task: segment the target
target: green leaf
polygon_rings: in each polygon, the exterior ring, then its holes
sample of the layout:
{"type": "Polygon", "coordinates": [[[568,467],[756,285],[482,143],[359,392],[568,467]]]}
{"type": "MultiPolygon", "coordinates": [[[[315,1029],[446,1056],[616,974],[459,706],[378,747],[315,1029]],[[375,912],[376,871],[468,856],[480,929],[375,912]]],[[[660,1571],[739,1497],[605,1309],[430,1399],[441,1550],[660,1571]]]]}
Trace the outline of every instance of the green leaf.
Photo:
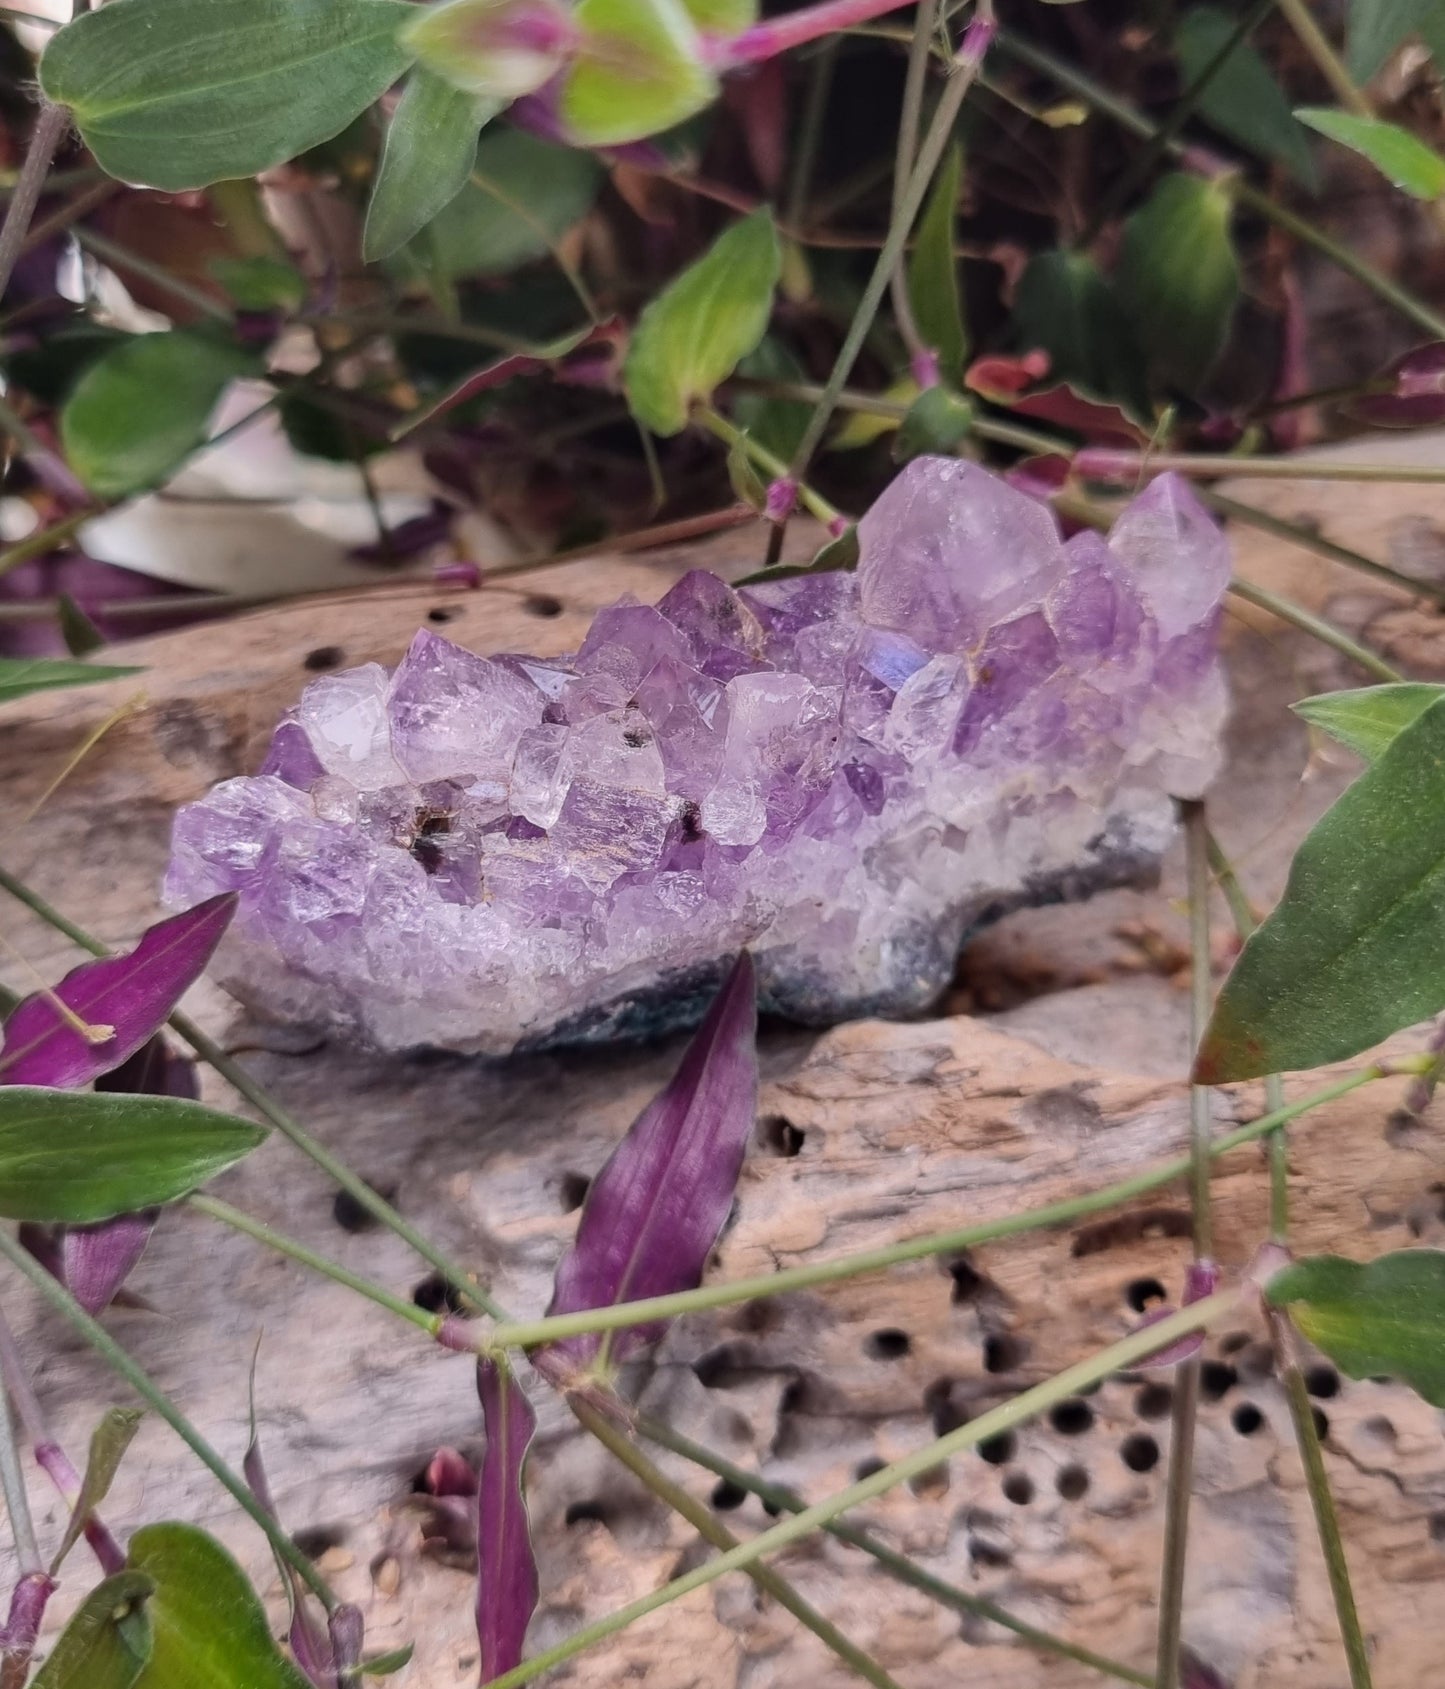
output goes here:
{"type": "Polygon", "coordinates": [[[1392,184],[1416,198],[1430,202],[1445,194],[1445,159],[1407,131],[1394,124],[1323,108],[1300,108],[1294,113],[1301,122],[1368,159],[1392,184]]]}
{"type": "Polygon", "coordinates": [[[709,398],[717,386],[732,374],[741,359],[759,344],[767,328],[781,265],[781,252],[771,216],[764,207],[726,230],[703,256],[676,278],[640,315],[624,366],[624,384],[634,416],[653,432],[664,436],[679,433],[686,425],[692,403],[709,398]]]}
{"type": "Polygon", "coordinates": [[[1445,687],[1418,683],[1399,683],[1331,693],[1302,700],[1291,706],[1298,715],[1372,763],[1402,731],[1445,695],[1445,687]]]}
{"type": "MultiPolygon", "coordinates": [[[[1295,120],[1289,103],[1262,56],[1246,41],[1240,41],[1215,71],[1198,100],[1197,109],[1213,127],[1256,156],[1282,161],[1305,186],[1317,187],[1317,171],[1310,149],[1295,120]]],[[[1186,86],[1191,85],[1212,64],[1236,30],[1237,18],[1211,4],[1192,8],[1180,21],[1174,42],[1186,86]]]]}
{"type": "MultiPolygon", "coordinates": [[[[746,430],[754,441],[785,462],[790,462],[808,426],[813,407],[806,401],[775,398],[767,394],[747,390],[736,392],[730,412],[738,426],[746,430]]],[[[807,372],[785,343],[770,333],[738,363],[737,374],[760,379],[788,382],[801,382],[807,380],[807,372]]]]}
{"type": "Polygon", "coordinates": [[[933,453],[948,454],[962,441],[972,426],[974,414],[972,404],[965,398],[941,384],[925,390],[914,403],[903,420],[893,445],[893,455],[896,462],[903,463],[918,455],[933,453]]]}
{"type": "Polygon", "coordinates": [[[61,592],[57,601],[57,622],[67,650],[73,658],[84,658],[105,647],[106,640],[94,623],[70,594],[61,592]]]}
{"type": "Polygon", "coordinates": [[[369,263],[390,255],[421,231],[466,185],[475,161],[480,129],[501,107],[501,101],[484,102],[421,67],[414,69],[387,129],[378,171],[368,206],[363,238],[363,256],[369,263]]]}
{"type": "Polygon", "coordinates": [[[1402,731],[1312,829],[1294,858],[1282,903],[1249,939],[1217,1001],[1196,1061],[1196,1082],[1210,1084],[1315,1066],[1352,1055],[1445,1007],[1445,702],[1442,698],[1402,731]]]}
{"type": "Polygon", "coordinates": [[[53,37],[41,61],[40,80],[48,98],[72,109],[85,142],[106,171],[123,180],[172,192],[257,174],[335,136],[403,73],[411,55],[397,40],[398,28],[415,13],[401,0],[225,0],[110,0],[109,4],[80,16],[53,37]]]}
{"type": "Polygon", "coordinates": [[[193,1526],[167,1522],[143,1528],[130,1540],[129,1565],[153,1579],[156,1588],[149,1604],[155,1639],[151,1661],[137,1682],[137,1689],[310,1689],[306,1678],[282,1655],[272,1637],[265,1611],[238,1565],[219,1543],[193,1526]]]}
{"type": "Polygon", "coordinates": [[[1239,291],[1238,264],[1230,233],[1231,197],[1220,183],[1181,173],[1165,175],[1143,206],[1127,221],[1116,279],[1121,301],[1133,317],[1137,333],[1162,377],[1190,391],[1203,381],[1220,354],[1229,331],[1239,291]]]}
{"type": "Polygon", "coordinates": [[[32,1086],[0,1086],[0,1215],[13,1219],[87,1224],[176,1200],[251,1153],[267,1136],[260,1128],[186,1100],[137,1094],[64,1091],[32,1086]]]}
{"type": "Polygon", "coordinates": [[[1445,18],[1438,0],[1350,0],[1348,9],[1347,66],[1356,82],[1368,82],[1381,68],[1387,59],[1409,36],[1419,35],[1438,62],[1445,60],[1445,18]]]}
{"type": "Polygon", "coordinates": [[[1013,316],[1016,343],[1022,350],[1043,349],[1050,357],[1049,380],[1066,383],[1082,394],[1123,404],[1139,415],[1148,415],[1148,402],[1143,380],[1145,357],[1116,293],[1090,257],[1080,253],[1057,250],[1038,253],[1030,261],[1016,288],[1013,316]]]}
{"type": "Polygon", "coordinates": [[[546,144],[516,129],[502,129],[482,136],[469,182],[408,248],[414,255],[424,253],[429,267],[447,281],[461,276],[502,274],[547,253],[552,245],[590,210],[602,181],[603,168],[589,152],[546,144]]]}
{"type": "Polygon", "coordinates": [[[360,1668],[362,1674],[367,1676],[382,1677],[392,1675],[401,1670],[410,1662],[414,1653],[414,1644],[407,1644],[399,1648],[363,1659],[360,1668]]]}
{"type": "Polygon", "coordinates": [[[582,34],[571,69],[564,79],[559,115],[580,142],[593,146],[622,144],[656,134],[705,109],[719,90],[716,76],[701,62],[701,41],[683,0],[579,0],[572,16],[582,34]]]}
{"type": "Polygon", "coordinates": [[[208,267],[234,304],[242,310],[259,311],[296,309],[304,301],[307,289],[306,280],[293,264],[281,259],[263,256],[245,258],[217,258],[208,267]]]}
{"type": "Polygon", "coordinates": [[[739,34],[756,22],[759,16],[759,0],[681,0],[684,8],[699,31],[726,38],[739,34]]]}
{"type": "Polygon", "coordinates": [[[1304,1259],[1283,1269],[1264,1287],[1267,1300],[1286,1309],[1298,1329],[1352,1379],[1388,1376],[1403,1380],[1435,1407],[1445,1407],[1445,1252],[1422,1249],[1392,1253],[1365,1265],[1329,1255],[1304,1259]]]}
{"type": "Polygon", "coordinates": [[[937,353],[943,378],[951,383],[960,380],[968,349],[967,334],[963,319],[957,263],[954,248],[955,225],[962,178],[962,151],[953,145],[942,164],[917,229],[914,248],[908,266],[908,290],[914,318],[924,344],[937,353]]]}
{"type": "Polygon", "coordinates": [[[534,0],[451,0],[446,4],[422,6],[404,32],[403,39],[433,73],[456,88],[501,106],[544,85],[563,64],[562,43],[570,32],[570,21],[564,9],[539,7],[534,0]],[[557,46],[534,45],[537,23],[550,14],[558,37],[557,46]]]}
{"type": "MultiPolygon", "coordinates": [[[[256,354],[187,329],[133,336],[92,365],[80,379],[61,413],[60,434],[68,463],[88,488],[104,498],[118,498],[157,485],[206,439],[208,422],[228,382],[260,368],[256,354]]],[[[133,0],[114,0],[124,6],[133,0]]]]}
{"type": "Polygon", "coordinates": [[[125,1570],[105,1580],[94,1589],[71,1618],[33,1682],[30,1689],[134,1689],[152,1654],[152,1627],[146,1603],[155,1590],[155,1581],[143,1571],[125,1570]]]}
{"type": "Polygon", "coordinates": [[[113,1408],[107,1411],[91,1437],[88,1460],[79,1495],[74,1505],[64,1536],[51,1564],[51,1574],[55,1573],[79,1538],[90,1516],[103,1502],[110,1489],[119,1466],[143,1418],[142,1410],[113,1408]]]}
{"type": "Polygon", "coordinates": [[[81,661],[0,657],[0,704],[13,701],[38,691],[94,684],[135,675],[145,671],[135,667],[105,667],[81,661]]]}

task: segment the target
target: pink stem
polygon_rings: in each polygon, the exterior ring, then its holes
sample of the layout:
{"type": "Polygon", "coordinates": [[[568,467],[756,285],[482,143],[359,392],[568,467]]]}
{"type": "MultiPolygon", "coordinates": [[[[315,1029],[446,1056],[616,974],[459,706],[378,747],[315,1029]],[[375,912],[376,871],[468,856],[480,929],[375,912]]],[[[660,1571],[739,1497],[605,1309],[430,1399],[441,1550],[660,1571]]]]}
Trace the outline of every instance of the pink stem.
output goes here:
{"type": "Polygon", "coordinates": [[[748,63],[761,62],[826,35],[860,25],[901,7],[910,0],[819,0],[815,4],[754,25],[730,40],[715,39],[711,44],[714,68],[723,69],[748,63]]]}

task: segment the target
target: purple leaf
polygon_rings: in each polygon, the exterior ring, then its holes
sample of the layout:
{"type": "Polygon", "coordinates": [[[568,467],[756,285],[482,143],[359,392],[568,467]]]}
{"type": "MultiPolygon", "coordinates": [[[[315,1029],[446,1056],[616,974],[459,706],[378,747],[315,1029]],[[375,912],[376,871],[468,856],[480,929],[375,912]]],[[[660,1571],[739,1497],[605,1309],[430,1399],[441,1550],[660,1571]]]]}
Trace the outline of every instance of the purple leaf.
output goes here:
{"type": "MultiPolygon", "coordinates": [[[[1182,1305],[1186,1307],[1211,1295],[1218,1289],[1220,1278],[1218,1266],[1209,1259],[1189,1263],[1186,1271],[1182,1305]]],[[[1174,1366],[1188,1360],[1203,1348],[1204,1339],[1202,1331],[1187,1334],[1144,1358],[1140,1364],[1149,1367],[1174,1366]]],[[[1135,1329],[1142,1330],[1171,1316],[1175,1311],[1167,1303],[1146,1313],[1135,1329]]]]}
{"type": "Polygon", "coordinates": [[[478,1386],[487,1438],[478,1494],[478,1572],[477,1621],[481,1650],[481,1680],[484,1684],[520,1664],[524,1638],[539,1595],[538,1571],[532,1548],[522,1484],[523,1465],[536,1425],[535,1415],[523,1391],[508,1371],[495,1361],[484,1358],[478,1361],[478,1386]]]}
{"type": "Polygon", "coordinates": [[[1445,417],[1445,342],[1433,342],[1415,348],[1394,362],[1384,374],[1383,381],[1393,381],[1394,391],[1363,395],[1348,402],[1347,408],[1351,416],[1376,426],[1404,428],[1438,425],[1445,417]]]}
{"type": "Polygon", "coordinates": [[[57,1586],[55,1579],[42,1572],[30,1572],[21,1577],[14,1590],[6,1622],[0,1630],[0,1647],[5,1659],[7,1681],[23,1682],[27,1674],[26,1667],[37,1642],[46,1607],[57,1586]]]}
{"type": "Polygon", "coordinates": [[[1180,1661],[1180,1689],[1231,1689],[1224,1677],[1186,1649],[1180,1661]]]}
{"type": "Polygon", "coordinates": [[[127,1060],[95,1081],[95,1090],[103,1092],[168,1096],[195,1101],[200,1101],[200,1088],[196,1062],[171,1048],[163,1036],[159,1034],[149,1040],[127,1060]]]}
{"type": "Polygon", "coordinates": [[[183,994],[203,972],[235,911],[236,894],[223,894],[149,928],[131,953],[84,964],[69,972],[52,993],[40,993],[23,1000],[6,1022],[4,1047],[0,1051],[0,1083],[70,1088],[82,1087],[128,1060],[159,1031],[183,994]],[[91,1029],[110,1028],[109,1034],[94,1041],[77,1030],[57,1008],[56,998],[91,1029]]]}
{"type": "MultiPolygon", "coordinates": [[[[590,1186],[573,1246],[558,1265],[550,1314],[559,1315],[695,1288],[730,1209],[747,1142],[754,1125],[757,1090],[755,974],[751,958],[743,952],[692,1041],[673,1080],[641,1114],[590,1186]]],[[[661,1336],[665,1322],[561,1340],[536,1357],[550,1371],[580,1372],[601,1357],[615,1364],[661,1336]]]]}
{"type": "MultiPolygon", "coordinates": [[[[289,1585],[291,1613],[288,1641],[295,1664],[317,1689],[335,1689],[337,1682],[329,1633],[312,1613],[308,1605],[308,1591],[295,1569],[284,1563],[277,1555],[277,1567],[289,1585]]],[[[243,1476],[256,1501],[271,1519],[279,1526],[280,1520],[269,1485],[253,1417],[251,1435],[243,1459],[243,1476]]]]}
{"type": "Polygon", "coordinates": [[[67,1227],[62,1233],[59,1277],[90,1315],[97,1315],[108,1306],[143,1254],[155,1226],[156,1210],[123,1216],[94,1225],[67,1227]]]}
{"type": "Polygon", "coordinates": [[[424,1480],[427,1493],[436,1496],[475,1496],[478,1489],[478,1476],[468,1460],[457,1450],[445,1447],[439,1449],[426,1469],[424,1480]]]}

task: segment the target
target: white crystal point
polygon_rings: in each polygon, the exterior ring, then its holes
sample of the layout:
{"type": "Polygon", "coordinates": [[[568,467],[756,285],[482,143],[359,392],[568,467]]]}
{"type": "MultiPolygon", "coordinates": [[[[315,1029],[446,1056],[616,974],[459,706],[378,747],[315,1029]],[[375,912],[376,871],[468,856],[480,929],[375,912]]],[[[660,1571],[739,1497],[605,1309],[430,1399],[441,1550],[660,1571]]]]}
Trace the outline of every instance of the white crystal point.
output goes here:
{"type": "Polygon", "coordinates": [[[858,524],[860,607],[865,622],[902,633],[935,651],[956,651],[974,643],[987,628],[1039,600],[1063,570],[1062,541],[1050,508],[973,464],[935,457],[912,459],[858,524]]]}
{"type": "Polygon", "coordinates": [[[1228,540],[1185,481],[1174,473],[1160,475],[1123,511],[1108,537],[1109,549],[1120,561],[1129,580],[1157,624],[1160,636],[1167,641],[1195,626],[1219,602],[1232,573],[1228,540]]]}
{"type": "Polygon", "coordinates": [[[328,773],[344,777],[360,790],[376,790],[405,783],[405,776],[392,753],[387,704],[389,678],[382,666],[372,663],[338,674],[324,676],[307,688],[296,710],[296,720],[309,736],[316,757],[328,773]]]}

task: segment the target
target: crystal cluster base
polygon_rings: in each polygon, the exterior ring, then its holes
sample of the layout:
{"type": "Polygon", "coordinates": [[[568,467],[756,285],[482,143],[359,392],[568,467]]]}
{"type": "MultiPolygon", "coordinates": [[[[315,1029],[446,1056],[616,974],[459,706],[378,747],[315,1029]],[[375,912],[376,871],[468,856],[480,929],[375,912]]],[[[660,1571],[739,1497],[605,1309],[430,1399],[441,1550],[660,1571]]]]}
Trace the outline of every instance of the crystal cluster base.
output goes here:
{"type": "Polygon", "coordinates": [[[967,931],[1005,908],[1146,877],[1173,829],[1172,797],[1199,795],[1214,773],[1226,699],[1216,648],[1219,603],[1231,570],[1226,542],[1184,484],[1163,476],[1124,511],[1109,536],[1061,537],[1051,511],[976,465],[921,458],[908,466],[860,522],[857,571],[781,579],[734,591],[708,572],[689,573],[653,607],[626,601],[602,611],[571,659],[475,655],[422,630],[394,673],[372,664],[315,680],[279,728],[259,774],[225,782],[177,815],[165,897],[175,907],[235,889],[241,906],[216,971],[234,993],[266,1014],[343,1031],[386,1049],[426,1045],[500,1054],[525,1046],[649,1033],[695,1019],[736,950],[753,949],[764,1006],[806,1023],[922,1010],[945,988],[967,931]]]}

